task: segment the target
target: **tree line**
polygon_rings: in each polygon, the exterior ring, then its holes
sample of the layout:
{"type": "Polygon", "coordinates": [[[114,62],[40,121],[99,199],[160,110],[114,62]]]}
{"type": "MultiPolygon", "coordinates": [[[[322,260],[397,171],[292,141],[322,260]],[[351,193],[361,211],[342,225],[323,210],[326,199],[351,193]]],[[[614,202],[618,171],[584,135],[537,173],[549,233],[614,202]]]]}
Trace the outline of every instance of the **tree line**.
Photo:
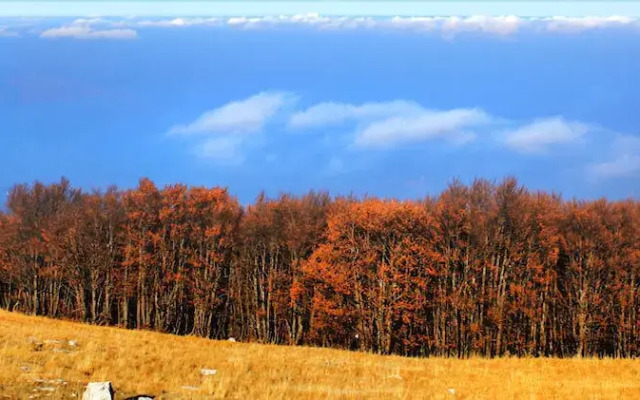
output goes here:
{"type": "Polygon", "coordinates": [[[135,189],[82,192],[64,179],[54,184],[15,185],[8,194],[5,212],[0,212],[0,308],[98,324],[224,339],[231,336],[245,341],[334,347],[413,356],[592,356],[637,357],[640,353],[640,201],[564,200],[559,195],[529,191],[511,177],[497,183],[479,179],[468,185],[455,180],[440,195],[413,202],[371,197],[332,197],[324,193],[268,198],[263,194],[245,208],[224,188],[190,187],[178,184],[160,188],[144,177],[135,189]]]}

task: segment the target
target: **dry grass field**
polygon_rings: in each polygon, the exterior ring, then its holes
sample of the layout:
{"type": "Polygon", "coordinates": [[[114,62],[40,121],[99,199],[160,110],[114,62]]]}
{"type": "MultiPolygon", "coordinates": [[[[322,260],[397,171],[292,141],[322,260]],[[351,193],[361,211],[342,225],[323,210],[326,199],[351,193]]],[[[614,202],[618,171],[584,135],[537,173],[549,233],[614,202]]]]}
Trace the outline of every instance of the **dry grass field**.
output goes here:
{"type": "Polygon", "coordinates": [[[474,359],[464,360],[435,358],[427,359],[412,359],[323,349],[235,343],[95,326],[21,315],[0,311],[0,399],[59,398],[80,398],[86,382],[109,380],[115,385],[117,400],[138,394],[151,394],[163,399],[214,399],[223,398],[246,399],[332,399],[336,398],[377,399],[634,399],[640,398],[640,360],[557,359],[474,359]],[[214,376],[201,376],[201,368],[217,369],[214,376]]]}

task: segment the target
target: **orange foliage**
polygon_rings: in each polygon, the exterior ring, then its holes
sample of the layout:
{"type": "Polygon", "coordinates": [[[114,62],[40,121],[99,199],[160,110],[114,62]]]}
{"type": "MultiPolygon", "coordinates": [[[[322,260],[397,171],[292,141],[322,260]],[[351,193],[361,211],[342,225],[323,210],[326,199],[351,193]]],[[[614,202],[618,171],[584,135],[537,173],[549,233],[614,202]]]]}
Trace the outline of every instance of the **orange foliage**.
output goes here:
{"type": "Polygon", "coordinates": [[[222,338],[227,337],[264,342],[329,346],[410,355],[434,355],[467,357],[473,355],[610,355],[631,357],[640,355],[640,204],[635,201],[564,201],[557,195],[528,191],[510,177],[499,184],[478,180],[467,186],[455,180],[441,195],[419,201],[343,198],[331,199],[327,194],[311,192],[303,196],[282,195],[272,200],[261,194],[254,204],[243,207],[223,188],[190,187],[178,184],[158,188],[150,179],[141,179],[136,189],[86,193],[71,187],[67,180],[51,185],[16,185],[9,195],[6,213],[0,213],[0,307],[96,323],[222,338]]]}

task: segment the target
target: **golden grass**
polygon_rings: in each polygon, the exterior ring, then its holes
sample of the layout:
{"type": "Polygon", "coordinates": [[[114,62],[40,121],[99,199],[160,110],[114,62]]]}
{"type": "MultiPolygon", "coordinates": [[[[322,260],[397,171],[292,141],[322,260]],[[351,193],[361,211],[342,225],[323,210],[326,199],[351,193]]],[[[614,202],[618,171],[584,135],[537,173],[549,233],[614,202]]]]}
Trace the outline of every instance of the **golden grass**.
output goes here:
{"type": "Polygon", "coordinates": [[[241,399],[332,399],[336,398],[383,399],[605,399],[640,399],[640,361],[628,360],[503,358],[491,360],[478,358],[463,360],[437,358],[415,359],[324,349],[237,343],[94,326],[16,314],[0,311],[0,398],[80,398],[86,382],[111,380],[117,391],[117,400],[136,394],[152,394],[164,399],[236,398],[241,399]],[[218,369],[217,375],[204,378],[199,371],[203,368],[218,369]],[[77,346],[69,346],[68,340],[77,340],[77,346]],[[46,339],[61,343],[45,343],[46,339]]]}

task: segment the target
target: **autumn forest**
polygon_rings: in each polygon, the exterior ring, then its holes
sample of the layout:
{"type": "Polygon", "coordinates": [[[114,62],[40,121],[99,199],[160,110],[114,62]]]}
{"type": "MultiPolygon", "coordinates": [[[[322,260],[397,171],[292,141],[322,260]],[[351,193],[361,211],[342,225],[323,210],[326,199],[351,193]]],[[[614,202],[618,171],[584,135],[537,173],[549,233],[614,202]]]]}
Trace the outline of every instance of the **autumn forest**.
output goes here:
{"type": "Polygon", "coordinates": [[[282,195],[273,199],[261,194],[252,205],[242,206],[226,189],[171,185],[160,188],[145,177],[135,189],[86,192],[71,186],[65,178],[54,184],[15,185],[8,194],[5,211],[0,213],[0,307],[9,310],[107,325],[221,339],[331,347],[414,356],[591,356],[640,357],[640,201],[564,200],[559,195],[529,191],[511,177],[496,183],[479,179],[468,185],[454,180],[440,195],[413,202],[367,197],[334,197],[314,191],[302,196],[282,195]]]}

